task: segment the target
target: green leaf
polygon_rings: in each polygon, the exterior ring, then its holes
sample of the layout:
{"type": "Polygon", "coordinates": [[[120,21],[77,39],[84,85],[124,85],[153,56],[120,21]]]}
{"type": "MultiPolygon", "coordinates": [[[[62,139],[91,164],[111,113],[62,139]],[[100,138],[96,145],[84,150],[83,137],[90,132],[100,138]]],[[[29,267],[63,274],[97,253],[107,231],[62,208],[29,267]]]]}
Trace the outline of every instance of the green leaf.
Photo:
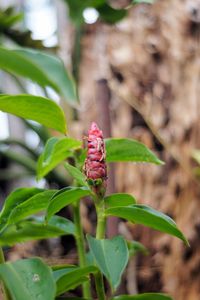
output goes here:
{"type": "Polygon", "coordinates": [[[14,225],[10,225],[5,228],[0,234],[0,245],[2,246],[7,245],[11,246],[15,244],[32,240],[36,240],[52,238],[64,235],[71,234],[75,234],[75,229],[74,224],[70,221],[64,218],[58,216],[54,216],[50,219],[48,224],[44,224],[43,220],[34,219],[26,220],[21,221],[14,225]]]}
{"type": "Polygon", "coordinates": [[[109,208],[121,206],[127,206],[133,204],[137,203],[136,202],[135,198],[131,195],[124,193],[114,193],[116,194],[112,194],[104,198],[104,201],[107,208],[109,208]]]}
{"type": "Polygon", "coordinates": [[[192,153],[192,156],[196,161],[199,165],[200,163],[200,150],[196,150],[198,149],[194,150],[192,153]]]}
{"type": "Polygon", "coordinates": [[[149,254],[148,253],[148,250],[147,249],[144,245],[139,242],[135,241],[127,241],[127,245],[129,250],[129,257],[135,256],[137,253],[141,253],[145,255],[149,254]]]}
{"type": "Polygon", "coordinates": [[[156,1],[154,0],[133,0],[132,3],[133,4],[138,4],[143,3],[152,4],[156,1]]]}
{"type": "Polygon", "coordinates": [[[42,192],[35,195],[30,198],[24,202],[16,206],[11,212],[8,219],[7,223],[8,225],[13,224],[27,217],[44,210],[48,207],[50,200],[57,190],[49,190],[42,192]]]}
{"type": "Polygon", "coordinates": [[[78,97],[77,95],[75,83],[72,77],[68,72],[65,67],[62,61],[57,57],[53,55],[50,55],[40,51],[31,49],[21,49],[19,50],[12,50],[14,53],[19,54],[25,58],[26,58],[32,63],[36,66],[45,74],[49,81],[53,83],[52,88],[54,88],[58,93],[62,95],[67,102],[75,107],[77,103],[78,105],[78,97]]]}
{"type": "Polygon", "coordinates": [[[146,146],[139,142],[135,140],[120,138],[111,138],[105,140],[106,150],[106,158],[107,162],[121,162],[119,161],[128,162],[145,162],[157,164],[163,164],[163,162],[157,158],[153,152],[149,150],[146,146]]]}
{"type": "Polygon", "coordinates": [[[19,188],[12,192],[6,199],[4,203],[4,205],[0,214],[0,230],[4,227],[7,222],[8,219],[13,210],[15,210],[16,207],[35,195],[44,191],[43,189],[35,188],[36,187],[32,187],[30,188],[19,188]]]}
{"type": "Polygon", "coordinates": [[[173,299],[169,296],[164,294],[158,293],[146,293],[144,294],[140,294],[132,296],[130,295],[125,295],[117,296],[111,299],[112,300],[171,300],[173,299]]]}
{"type": "Polygon", "coordinates": [[[81,142],[77,140],[70,138],[62,137],[64,138],[62,138],[53,137],[48,140],[42,153],[39,158],[37,166],[37,175],[38,179],[40,179],[50,172],[52,170],[61,162],[65,159],[73,154],[73,150],[80,147],[81,146],[81,142]]]}
{"type": "Polygon", "coordinates": [[[45,126],[56,130],[62,133],[66,134],[66,125],[64,113],[63,111],[56,103],[49,99],[37,96],[27,95],[0,95],[0,109],[1,111],[16,115],[16,116],[35,121],[45,126]]]}
{"type": "Polygon", "coordinates": [[[184,241],[188,246],[188,242],[187,240],[182,233],[177,227],[175,222],[168,216],[148,206],[136,204],[134,205],[124,207],[110,208],[106,210],[106,214],[107,216],[111,215],[123,218],[136,224],[141,224],[152,228],[169,234],[177,237],[184,241]]]}
{"type": "Polygon", "coordinates": [[[91,194],[91,191],[86,187],[68,187],[61,190],[53,196],[47,209],[46,220],[48,221],[52,215],[56,214],[59,211],[66,206],[74,202],[79,200],[81,198],[87,196],[91,194]]]}
{"type": "Polygon", "coordinates": [[[83,186],[84,186],[88,187],[87,180],[86,182],[86,177],[78,168],[74,167],[68,163],[65,163],[64,166],[68,172],[77,182],[79,184],[83,186]]]}
{"type": "Polygon", "coordinates": [[[26,299],[33,300],[51,300],[55,299],[56,286],[50,269],[47,265],[43,263],[41,259],[37,258],[33,258],[29,259],[19,260],[15,262],[10,262],[0,265],[0,276],[10,293],[12,299],[19,300],[28,300],[26,299]]]}
{"type": "Polygon", "coordinates": [[[108,239],[96,239],[88,235],[87,238],[89,245],[90,250],[93,255],[95,260],[98,267],[108,280],[113,288],[116,289],[120,282],[122,274],[128,262],[129,255],[126,241],[121,236],[117,236],[110,240],[108,239]]]}
{"type": "Polygon", "coordinates": [[[106,3],[104,3],[104,4],[98,7],[97,8],[98,11],[100,15],[100,18],[104,21],[111,24],[114,24],[120,21],[127,15],[127,11],[124,9],[115,9],[111,7],[111,6],[106,3]]]}
{"type": "Polygon", "coordinates": [[[54,276],[56,277],[56,281],[57,289],[56,295],[59,295],[69,290],[71,290],[83,283],[85,281],[89,279],[89,274],[94,273],[95,273],[98,271],[96,267],[92,266],[87,266],[89,267],[77,268],[79,267],[71,268],[63,268],[61,272],[60,270],[58,275],[58,271],[53,271],[57,273],[54,276]]]}
{"type": "Polygon", "coordinates": [[[0,68],[13,74],[21,76],[29,79],[39,84],[40,86],[45,87],[49,86],[64,97],[69,103],[75,105],[78,101],[76,91],[75,84],[70,74],[66,70],[62,61],[58,58],[52,55],[47,54],[37,50],[23,49],[12,50],[0,47],[0,68]]]}

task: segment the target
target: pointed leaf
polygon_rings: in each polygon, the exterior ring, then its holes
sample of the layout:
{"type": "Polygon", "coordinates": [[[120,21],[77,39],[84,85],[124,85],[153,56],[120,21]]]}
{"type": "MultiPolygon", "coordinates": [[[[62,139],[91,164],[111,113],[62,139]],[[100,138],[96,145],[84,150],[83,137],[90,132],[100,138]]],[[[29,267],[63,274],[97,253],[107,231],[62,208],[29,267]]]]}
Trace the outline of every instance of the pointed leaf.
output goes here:
{"type": "Polygon", "coordinates": [[[87,237],[89,245],[90,250],[93,255],[95,260],[98,267],[108,280],[113,288],[116,289],[120,282],[122,274],[128,262],[129,255],[126,241],[120,236],[115,237],[111,240],[107,239],[96,239],[88,235],[87,237]]]}
{"type": "MultiPolygon", "coordinates": [[[[11,51],[27,59],[32,63],[44,73],[48,81],[51,82],[51,87],[60,94],[61,94],[68,103],[74,106],[78,105],[78,98],[75,83],[73,77],[68,72],[65,67],[62,61],[57,57],[53,55],[50,55],[41,51],[30,49],[26,49],[21,49],[13,50],[11,51]]],[[[41,83],[37,81],[39,84],[41,83]]]]}
{"type": "Polygon", "coordinates": [[[80,147],[81,146],[81,142],[77,140],[70,138],[65,138],[67,137],[61,138],[53,137],[48,140],[42,153],[39,158],[37,166],[37,175],[38,179],[40,179],[50,172],[52,170],[61,162],[65,159],[73,154],[73,150],[80,147]]]}
{"type": "Polygon", "coordinates": [[[104,201],[107,208],[109,208],[121,206],[127,206],[133,204],[137,203],[136,202],[135,198],[132,195],[124,193],[114,193],[116,194],[112,194],[104,198],[104,201]]]}
{"type": "Polygon", "coordinates": [[[35,121],[45,126],[56,130],[62,133],[66,134],[66,125],[64,113],[63,111],[56,103],[49,99],[43,97],[28,95],[0,95],[0,109],[1,111],[16,115],[16,116],[35,121]]]}
{"type": "Polygon", "coordinates": [[[35,195],[31,197],[27,200],[24,202],[18,205],[11,211],[7,224],[13,224],[27,217],[44,210],[48,207],[50,200],[57,190],[48,190],[43,192],[42,192],[35,195]]]}
{"type": "Polygon", "coordinates": [[[71,290],[83,283],[85,281],[89,279],[89,275],[92,273],[96,273],[98,270],[96,267],[92,266],[87,266],[89,267],[77,268],[71,269],[70,272],[68,268],[64,269],[62,269],[62,276],[60,273],[56,280],[57,290],[56,295],[59,295],[69,290],[71,290]]]}
{"type": "Polygon", "coordinates": [[[135,140],[120,138],[111,138],[105,140],[106,148],[106,158],[107,162],[117,162],[124,161],[135,162],[145,162],[157,164],[163,164],[163,162],[156,157],[154,153],[150,150],[143,144],[135,140]]]}
{"type": "Polygon", "coordinates": [[[70,221],[64,218],[57,216],[53,216],[50,220],[48,224],[44,224],[44,222],[36,219],[30,220],[25,220],[21,221],[14,225],[10,225],[5,228],[0,234],[0,246],[7,245],[11,246],[15,244],[32,240],[36,240],[52,238],[64,235],[71,234],[73,235],[75,233],[75,229],[74,224],[70,221]]]}
{"type": "Polygon", "coordinates": [[[152,4],[157,0],[133,0],[132,3],[133,4],[138,4],[143,3],[152,4]]]}
{"type": "Polygon", "coordinates": [[[141,253],[145,255],[149,254],[148,253],[148,250],[147,249],[144,245],[139,242],[135,241],[127,241],[127,245],[129,250],[129,257],[135,256],[137,253],[141,253]]]}
{"type": "Polygon", "coordinates": [[[0,276],[7,288],[12,298],[16,300],[28,300],[26,299],[33,300],[51,300],[55,299],[55,293],[56,289],[51,270],[48,266],[43,263],[41,259],[37,258],[32,258],[30,259],[19,260],[15,262],[10,262],[0,265],[0,276]]]}
{"type": "Polygon", "coordinates": [[[68,163],[65,163],[64,166],[68,172],[77,182],[79,184],[83,186],[87,186],[88,188],[87,180],[86,182],[86,177],[78,168],[74,167],[68,163]]]}
{"type": "Polygon", "coordinates": [[[130,295],[125,295],[117,296],[111,299],[112,300],[174,300],[169,296],[164,294],[158,293],[147,293],[143,294],[140,294],[132,296],[130,295]]]}
{"type": "Polygon", "coordinates": [[[66,206],[72,203],[77,201],[81,198],[87,196],[91,194],[91,191],[86,187],[68,187],[61,190],[53,196],[47,209],[46,220],[48,221],[52,215],[56,214],[59,211],[66,206]]]}
{"type": "Polygon", "coordinates": [[[124,207],[110,208],[106,210],[106,214],[107,216],[111,215],[120,217],[137,224],[141,224],[152,228],[169,234],[175,236],[179,238],[185,242],[185,244],[189,244],[187,240],[182,233],[177,227],[175,222],[168,216],[148,206],[136,204],[134,205],[124,207]]]}
{"type": "Polygon", "coordinates": [[[13,210],[19,205],[35,195],[44,191],[43,189],[35,188],[36,187],[33,187],[29,188],[19,188],[12,192],[6,199],[4,203],[4,205],[0,214],[0,230],[4,227],[7,222],[8,219],[13,210]]]}
{"type": "Polygon", "coordinates": [[[74,81],[71,76],[64,67],[63,63],[60,59],[55,56],[47,54],[37,50],[23,49],[12,50],[0,47],[0,68],[13,74],[21,76],[29,79],[43,87],[49,86],[64,97],[70,104],[74,105],[78,103],[78,100],[74,81]]]}

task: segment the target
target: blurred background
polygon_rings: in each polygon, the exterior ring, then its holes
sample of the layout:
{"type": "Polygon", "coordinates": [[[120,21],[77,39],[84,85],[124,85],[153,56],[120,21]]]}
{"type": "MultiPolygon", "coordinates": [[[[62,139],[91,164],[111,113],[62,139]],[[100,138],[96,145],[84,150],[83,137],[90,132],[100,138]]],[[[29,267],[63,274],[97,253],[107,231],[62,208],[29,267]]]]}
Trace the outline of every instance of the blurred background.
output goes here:
{"type": "MultiPolygon", "coordinates": [[[[77,86],[80,101],[80,105],[74,108],[65,102],[50,88],[44,90],[29,80],[0,71],[0,92],[9,94],[26,93],[47,96],[61,104],[65,109],[70,135],[81,139],[86,132],[91,121],[96,120],[103,130],[106,136],[134,138],[144,143],[166,162],[164,166],[155,166],[148,164],[117,164],[109,168],[109,192],[125,192],[133,194],[139,201],[166,213],[173,218],[189,240],[191,247],[187,249],[180,240],[138,225],[134,226],[118,220],[112,220],[108,226],[108,235],[111,236],[117,232],[123,234],[128,238],[142,242],[149,251],[148,255],[139,254],[131,260],[119,291],[125,293],[160,291],[168,293],[178,300],[200,300],[200,120],[200,43],[200,0],[159,0],[136,4],[144,1],[118,0],[109,1],[99,7],[100,1],[88,0],[0,0],[0,40],[1,46],[10,48],[23,47],[33,48],[58,55],[63,61],[66,67],[73,75],[77,86]],[[5,21],[8,16],[13,16],[12,22],[5,21]]],[[[41,152],[48,137],[55,133],[47,131],[33,122],[25,122],[15,117],[0,112],[0,195],[1,205],[10,191],[19,186],[35,185],[61,188],[70,182],[60,166],[44,180],[36,182],[35,178],[36,160],[41,152]]],[[[76,255],[73,240],[69,238],[21,244],[7,250],[8,259],[13,259],[35,255],[40,255],[47,259],[76,262],[76,255]]],[[[92,232],[95,218],[90,203],[86,200],[82,205],[83,226],[86,232],[92,232]]],[[[63,215],[70,215],[70,211],[63,211],[63,215]]]]}

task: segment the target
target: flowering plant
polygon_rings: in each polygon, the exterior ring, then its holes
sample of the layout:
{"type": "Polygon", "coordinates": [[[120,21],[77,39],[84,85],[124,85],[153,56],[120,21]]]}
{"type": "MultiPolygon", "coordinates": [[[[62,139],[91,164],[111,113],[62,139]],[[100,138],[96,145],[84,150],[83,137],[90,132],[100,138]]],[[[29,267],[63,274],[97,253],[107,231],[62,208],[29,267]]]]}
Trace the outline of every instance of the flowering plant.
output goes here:
{"type": "MultiPolygon", "coordinates": [[[[74,181],[74,185],[66,187],[60,190],[50,190],[33,187],[29,188],[19,188],[11,193],[6,199],[0,215],[0,246],[11,246],[17,243],[55,237],[70,234],[75,236],[79,261],[79,265],[64,265],[48,266],[39,258],[34,258],[19,260],[15,262],[5,262],[2,247],[0,253],[0,278],[3,284],[3,299],[29,300],[78,299],[69,296],[68,291],[73,291],[77,286],[82,285],[82,299],[97,299],[101,300],[110,299],[126,300],[130,299],[135,300],[170,300],[170,296],[157,293],[149,293],[137,295],[124,295],[116,296],[117,289],[120,283],[122,275],[128,263],[129,258],[132,254],[136,242],[127,240],[122,236],[118,235],[111,239],[106,239],[105,235],[107,218],[114,216],[125,219],[135,224],[141,224],[177,237],[187,244],[187,240],[178,228],[173,220],[166,215],[148,206],[137,204],[133,195],[117,193],[106,196],[107,170],[107,163],[120,161],[145,162],[157,164],[163,164],[146,146],[132,139],[118,138],[104,140],[102,132],[95,123],[92,123],[87,139],[87,156],[81,146],[81,141],[68,137],[53,137],[48,140],[44,149],[39,158],[37,166],[37,178],[41,179],[54,169],[61,162],[74,181]],[[81,226],[80,201],[86,196],[90,197],[93,201],[97,216],[96,236],[85,235],[81,226]],[[55,214],[60,210],[69,205],[73,207],[73,222],[55,214]],[[95,292],[91,287],[91,276],[95,277],[95,292]],[[106,295],[104,280],[106,280],[110,288],[106,295]],[[73,165],[65,161],[69,159],[73,158],[73,165]],[[41,217],[34,215],[40,212],[45,212],[41,217]],[[90,250],[86,254],[86,249],[90,250]]],[[[46,98],[26,95],[11,96],[5,95],[0,95],[0,109],[22,117],[34,120],[63,133],[67,131],[63,111],[58,105],[46,98]],[[35,114],[36,105],[40,108],[35,114]],[[45,118],[49,114],[50,118],[45,118]]]]}

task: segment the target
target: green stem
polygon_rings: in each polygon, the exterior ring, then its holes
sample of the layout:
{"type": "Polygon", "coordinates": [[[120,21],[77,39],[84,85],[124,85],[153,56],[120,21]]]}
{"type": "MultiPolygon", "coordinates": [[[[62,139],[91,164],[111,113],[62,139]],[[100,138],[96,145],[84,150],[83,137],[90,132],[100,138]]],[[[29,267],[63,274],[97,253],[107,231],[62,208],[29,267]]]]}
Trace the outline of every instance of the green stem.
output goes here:
{"type": "MultiPolygon", "coordinates": [[[[103,239],[105,238],[106,220],[104,212],[105,209],[104,204],[104,200],[102,199],[96,203],[97,221],[96,238],[99,239],[103,239]]],[[[98,300],[104,300],[106,299],[105,294],[104,284],[103,280],[103,276],[101,272],[97,272],[95,276],[95,281],[96,291],[98,296],[98,300]]]]}
{"type": "MultiPolygon", "coordinates": [[[[73,205],[73,213],[74,221],[76,229],[76,233],[75,237],[77,246],[79,261],[79,263],[80,267],[84,267],[87,265],[85,251],[85,247],[83,230],[81,225],[80,214],[80,203],[78,202],[73,205]]],[[[83,283],[83,294],[84,298],[91,299],[90,284],[88,281],[83,283]]]]}
{"type": "MultiPolygon", "coordinates": [[[[2,287],[3,299],[6,300],[11,300],[8,292],[6,288],[2,282],[2,287]]],[[[1,264],[5,263],[5,259],[2,247],[0,247],[0,264],[1,264]]]]}

